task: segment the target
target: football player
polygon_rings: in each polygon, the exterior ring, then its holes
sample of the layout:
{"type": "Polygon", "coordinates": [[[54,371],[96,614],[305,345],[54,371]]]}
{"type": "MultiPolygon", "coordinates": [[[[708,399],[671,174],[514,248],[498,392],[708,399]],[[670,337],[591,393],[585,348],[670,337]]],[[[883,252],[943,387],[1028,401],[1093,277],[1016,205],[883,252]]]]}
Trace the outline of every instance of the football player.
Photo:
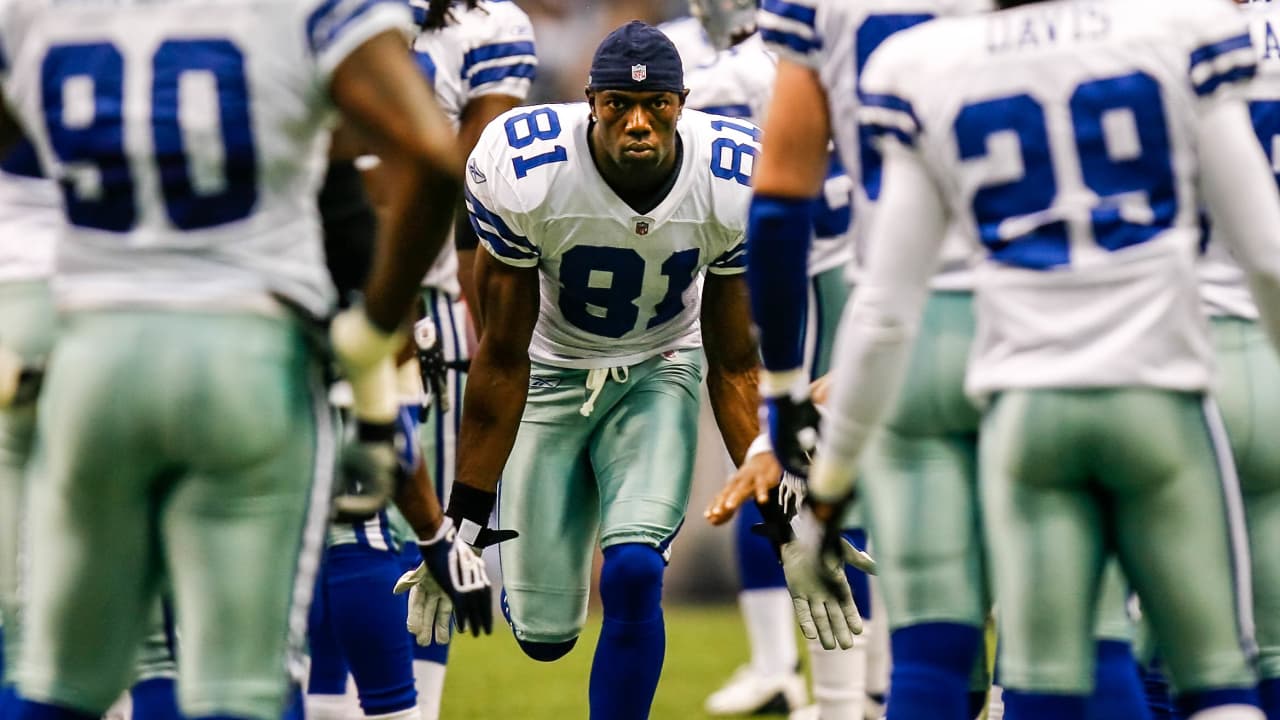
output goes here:
{"type": "MultiPolygon", "coordinates": [[[[804,705],[803,678],[798,674],[794,637],[794,613],[782,570],[775,561],[771,542],[751,529],[764,521],[755,504],[747,504],[735,520],[735,542],[743,591],[738,595],[751,651],[751,661],[706,700],[706,709],[713,714],[744,714],[782,703],[793,711],[804,705]]],[[[765,48],[756,28],[756,0],[694,0],[691,4],[692,15],[700,20],[713,45],[721,50],[713,60],[687,74],[688,107],[717,115],[745,118],[763,126],[776,72],[777,58],[765,48]]],[[[831,168],[813,208],[814,238],[807,270],[810,277],[804,362],[813,378],[827,373],[835,328],[849,290],[842,274],[853,251],[847,234],[850,227],[852,183],[833,154],[831,168]]],[[[867,630],[849,650],[825,650],[816,640],[809,643],[816,705],[803,711],[831,720],[861,720],[865,693],[867,630]]],[[[870,606],[867,575],[849,568],[849,580],[859,609],[870,606]]],[[[854,544],[865,547],[866,541],[860,531],[852,531],[854,544]]]]}
{"type": "MultiPolygon", "coordinates": [[[[893,716],[920,712],[939,703],[957,703],[967,694],[970,715],[975,717],[985,700],[987,682],[971,680],[972,649],[979,648],[990,599],[985,576],[974,465],[979,415],[963,393],[963,379],[973,333],[971,252],[961,240],[949,242],[925,316],[928,328],[909,365],[911,377],[884,433],[874,440],[863,459],[866,526],[877,545],[894,661],[893,716]],[[920,520],[920,507],[928,507],[929,519],[920,520]]],[[[874,211],[880,185],[878,152],[848,119],[858,109],[858,78],[877,46],[896,33],[939,16],[976,13],[990,8],[986,0],[883,0],[862,4],[768,0],[760,17],[764,38],[781,57],[774,106],[787,109],[771,115],[749,236],[757,257],[774,258],[756,266],[752,288],[762,340],[773,432],[803,412],[795,427],[806,426],[815,417],[804,399],[810,377],[796,371],[803,326],[791,302],[805,290],[804,230],[800,224],[806,195],[820,186],[826,166],[824,139],[832,135],[855,180],[855,220],[863,236],[874,211]]],[[[1125,612],[1125,586],[1120,574],[1110,570],[1098,620],[1098,704],[1121,717],[1141,707],[1141,696],[1129,643],[1133,627],[1125,612]]],[[[791,467],[803,460],[790,440],[791,467]]]]}
{"type": "MultiPolygon", "coordinates": [[[[754,436],[757,358],[745,302],[743,229],[759,132],[752,124],[686,110],[681,59],[665,34],[637,21],[615,30],[595,50],[584,103],[540,106],[508,112],[488,127],[468,162],[466,198],[483,247],[476,269],[485,327],[472,366],[463,418],[459,470],[448,509],[466,540],[480,547],[518,531],[519,535],[501,554],[508,617],[521,648],[532,658],[551,662],[573,649],[584,622],[593,547],[599,542],[605,555],[600,584],[605,621],[589,681],[592,718],[618,720],[647,717],[662,667],[665,639],[660,598],[665,565],[688,502],[704,348],[710,396],[730,455],[739,462],[754,436]],[[509,530],[487,529],[500,474],[503,481],[499,519],[509,530]]],[[[845,634],[858,622],[850,601],[830,609],[845,634]]]]}
{"type": "MultiPolygon", "coordinates": [[[[1266,428],[1277,426],[1279,405],[1268,401],[1280,386],[1280,365],[1267,342],[1257,306],[1249,292],[1246,277],[1225,246],[1212,235],[1201,268],[1202,294],[1210,325],[1218,367],[1214,391],[1231,446],[1242,489],[1251,556],[1253,603],[1258,648],[1257,667],[1260,677],[1260,700],[1268,718],[1280,718],[1280,567],[1272,553],[1280,537],[1280,450],[1265,440],[1266,428]]],[[[1242,7],[1250,24],[1253,44],[1258,60],[1258,74],[1245,91],[1251,118],[1263,149],[1275,170],[1280,132],[1280,13],[1274,5],[1253,2],[1242,7]]]]}
{"type": "MultiPolygon", "coordinates": [[[[392,622],[371,629],[368,618],[404,616],[389,609],[404,601],[381,597],[386,585],[395,584],[396,568],[413,572],[421,558],[413,544],[403,544],[404,562],[391,561],[405,534],[393,510],[365,523],[335,525],[329,535],[328,557],[345,558],[324,568],[324,616],[313,611],[313,619],[322,620],[331,642],[313,642],[308,702],[314,714],[331,715],[349,712],[344,694],[349,666],[366,714],[381,715],[410,709],[415,686],[417,707],[424,720],[438,718],[449,646],[447,629],[441,638],[435,631],[435,613],[415,615],[409,619],[409,631],[421,641],[417,644],[408,643],[392,622]]],[[[437,0],[412,6],[422,31],[414,40],[414,55],[447,117],[458,131],[461,150],[468,152],[491,119],[524,101],[537,68],[534,41],[528,17],[512,2],[437,0]]],[[[419,430],[408,442],[422,445],[421,468],[409,463],[410,471],[428,472],[442,503],[452,483],[469,329],[467,306],[460,300],[470,293],[470,269],[474,262],[475,236],[460,202],[454,242],[447,243],[423,281],[421,308],[426,309],[414,335],[418,355],[402,369],[402,401],[412,406],[412,419],[402,412],[402,422],[419,430]]],[[[369,172],[376,196],[384,194],[376,168],[369,172]]]]}
{"type": "MultiPolygon", "coordinates": [[[[966,378],[967,393],[984,409],[979,455],[983,527],[1001,612],[1000,670],[1008,716],[1060,719],[1087,717],[1094,656],[1091,629],[1105,562],[1116,555],[1143,603],[1177,688],[1182,712],[1192,718],[1261,718],[1246,649],[1251,621],[1237,582],[1249,576],[1238,491],[1221,421],[1207,394],[1212,378],[1211,340],[1201,312],[1195,268],[1201,238],[1200,209],[1207,206],[1225,244],[1242,261],[1272,339],[1280,339],[1280,199],[1236,91],[1256,70],[1246,26],[1228,4],[1142,1],[1005,2],[992,15],[942,19],[892,38],[873,56],[861,79],[861,128],[880,138],[885,155],[883,191],[870,229],[868,267],[840,329],[830,414],[808,485],[817,513],[829,517],[853,487],[853,464],[893,404],[928,297],[928,284],[950,223],[982,251],[975,292],[979,328],[966,378]],[[1167,549],[1186,542],[1196,547],[1195,583],[1187,585],[1185,557],[1167,549]]],[[[962,718],[962,709],[948,706],[917,717],[962,718]]]]}
{"type": "MultiPolygon", "coordinates": [[[[24,585],[24,636],[16,676],[22,699],[19,718],[99,717],[127,681],[159,579],[171,579],[183,649],[178,695],[186,717],[280,718],[306,615],[327,508],[335,443],[320,381],[324,357],[315,330],[332,307],[333,291],[324,267],[314,200],[335,107],[389,160],[397,181],[363,303],[333,322],[333,346],[354,388],[358,438],[343,455],[350,484],[389,485],[394,397],[390,356],[418,283],[446,234],[454,191],[461,164],[452,133],[406,50],[407,7],[284,0],[249,5],[183,0],[162,6],[144,3],[52,5],[42,0],[8,0],[0,5],[0,68],[8,112],[0,113],[0,148],[28,133],[50,175],[61,180],[69,228],[60,240],[57,273],[63,333],[46,369],[27,517],[42,539],[31,545],[24,585]]],[[[452,542],[448,522],[415,527],[421,537],[452,542]]]]}

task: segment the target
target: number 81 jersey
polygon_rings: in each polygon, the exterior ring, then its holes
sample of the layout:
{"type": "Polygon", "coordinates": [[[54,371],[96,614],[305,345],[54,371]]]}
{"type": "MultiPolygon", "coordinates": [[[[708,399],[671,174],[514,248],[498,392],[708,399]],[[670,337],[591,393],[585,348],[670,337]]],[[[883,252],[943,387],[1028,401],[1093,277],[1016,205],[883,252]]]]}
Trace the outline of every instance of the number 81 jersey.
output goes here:
{"type": "Polygon", "coordinates": [[[750,178],[759,149],[760,130],[745,121],[725,119],[685,109],[677,125],[682,151],[677,177],[667,196],[651,212],[638,213],[615,194],[596,168],[589,146],[590,118],[587,103],[518,108],[497,118],[487,127],[468,162],[466,200],[471,220],[484,247],[499,261],[517,267],[538,268],[541,274],[541,307],[530,355],[533,360],[560,367],[581,368],[629,366],[666,351],[700,347],[700,280],[704,272],[735,275],[746,270],[744,231],[751,193],[750,178]]]}

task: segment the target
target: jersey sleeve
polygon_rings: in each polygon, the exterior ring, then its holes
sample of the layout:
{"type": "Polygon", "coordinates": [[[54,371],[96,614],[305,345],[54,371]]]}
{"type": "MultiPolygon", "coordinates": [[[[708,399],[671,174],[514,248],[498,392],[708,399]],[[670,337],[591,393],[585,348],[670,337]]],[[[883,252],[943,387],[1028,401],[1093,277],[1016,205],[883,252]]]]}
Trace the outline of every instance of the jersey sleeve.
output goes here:
{"type": "Polygon", "coordinates": [[[717,275],[732,275],[745,273],[747,264],[747,247],[744,233],[740,233],[736,237],[730,249],[723,253],[710,263],[708,267],[708,272],[717,275]]]}
{"type": "Polygon", "coordinates": [[[915,71],[904,60],[910,59],[910,53],[900,51],[910,39],[910,33],[893,37],[872,54],[860,82],[858,115],[857,121],[864,132],[878,144],[890,139],[908,147],[916,146],[921,126],[908,89],[904,82],[910,72],[914,76],[915,71]]]}
{"type": "Polygon", "coordinates": [[[494,94],[508,95],[523,100],[527,97],[536,74],[538,62],[532,25],[527,15],[512,2],[490,4],[488,15],[484,16],[483,29],[469,44],[463,58],[461,72],[468,99],[494,94]]]}
{"type": "Polygon", "coordinates": [[[528,237],[524,229],[525,217],[518,194],[508,180],[501,163],[506,162],[505,139],[500,137],[501,125],[496,121],[486,129],[467,163],[465,189],[465,201],[471,225],[484,248],[499,261],[515,267],[533,267],[537,265],[541,254],[540,250],[528,237]]]}
{"type": "Polygon", "coordinates": [[[1223,96],[1237,97],[1245,85],[1257,74],[1257,55],[1252,45],[1246,16],[1229,3],[1205,2],[1186,4],[1188,11],[1183,21],[1189,36],[1188,78],[1194,94],[1207,101],[1223,96]]]}
{"type": "Polygon", "coordinates": [[[318,73],[323,83],[327,84],[335,68],[349,55],[371,38],[388,30],[397,30],[405,33],[406,43],[413,33],[412,15],[408,4],[401,0],[313,0],[306,2],[305,32],[308,49],[315,62],[318,73]]]}
{"type": "Polygon", "coordinates": [[[824,43],[818,25],[819,0],[764,0],[758,15],[758,22],[762,38],[768,47],[782,58],[795,62],[815,70],[820,70],[823,60],[824,43]]]}

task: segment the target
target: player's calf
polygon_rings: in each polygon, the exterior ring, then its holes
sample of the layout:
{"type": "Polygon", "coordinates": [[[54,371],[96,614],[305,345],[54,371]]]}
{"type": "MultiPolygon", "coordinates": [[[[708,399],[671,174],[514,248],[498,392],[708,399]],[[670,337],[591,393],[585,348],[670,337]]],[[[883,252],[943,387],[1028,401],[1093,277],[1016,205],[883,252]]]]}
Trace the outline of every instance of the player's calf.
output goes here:
{"type": "Polygon", "coordinates": [[[591,717],[601,720],[643,720],[647,718],[660,675],[665,653],[665,633],[661,605],[661,593],[665,562],[657,550],[647,545],[627,543],[606,548],[600,582],[604,621],[592,668],[590,687],[591,717]]]}

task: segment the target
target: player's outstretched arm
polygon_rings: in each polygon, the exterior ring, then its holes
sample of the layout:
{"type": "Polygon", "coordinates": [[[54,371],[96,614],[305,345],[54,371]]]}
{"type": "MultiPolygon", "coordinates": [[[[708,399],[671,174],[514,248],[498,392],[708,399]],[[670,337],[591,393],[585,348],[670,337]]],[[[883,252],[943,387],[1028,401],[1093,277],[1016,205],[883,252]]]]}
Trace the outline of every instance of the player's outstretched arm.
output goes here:
{"type": "Polygon", "coordinates": [[[447,238],[459,192],[464,159],[448,121],[407,50],[402,36],[396,32],[385,32],[370,39],[338,65],[332,76],[330,91],[349,128],[360,135],[371,151],[380,157],[388,194],[384,222],[380,225],[375,257],[365,292],[365,306],[370,320],[383,331],[394,331],[406,316],[423,276],[447,238]]]}
{"type": "Polygon", "coordinates": [[[722,275],[708,273],[703,291],[701,323],[708,369],[707,385],[713,411],[727,449],[735,465],[742,465],[751,444],[759,433],[758,406],[759,353],[750,331],[750,315],[746,283],[743,275],[722,275]]]}
{"type": "Polygon", "coordinates": [[[1246,272],[1264,325],[1274,346],[1280,349],[1280,237],[1275,232],[1280,226],[1280,195],[1276,191],[1275,179],[1254,133],[1246,106],[1237,100],[1218,103],[1203,116],[1199,131],[1202,189],[1212,222],[1246,272]]]}
{"type": "Polygon", "coordinates": [[[512,535],[485,529],[495,503],[497,485],[514,443],[526,402],[530,371],[529,349],[539,313],[539,271],[537,267],[515,267],[499,261],[486,251],[477,256],[478,295],[489,321],[472,360],[464,399],[457,474],[446,514],[458,525],[461,536],[476,547],[500,542],[512,535]]]}
{"type": "Polygon", "coordinates": [[[807,399],[808,377],[804,370],[804,314],[807,303],[808,258],[812,225],[812,200],[821,193],[828,166],[829,117],[826,94],[817,73],[799,63],[781,59],[764,134],[759,165],[754,174],[755,192],[750,210],[747,238],[750,263],[747,269],[753,315],[759,330],[764,369],[761,390],[767,404],[770,434],[784,466],[796,473],[807,469],[816,415],[807,399]]]}

